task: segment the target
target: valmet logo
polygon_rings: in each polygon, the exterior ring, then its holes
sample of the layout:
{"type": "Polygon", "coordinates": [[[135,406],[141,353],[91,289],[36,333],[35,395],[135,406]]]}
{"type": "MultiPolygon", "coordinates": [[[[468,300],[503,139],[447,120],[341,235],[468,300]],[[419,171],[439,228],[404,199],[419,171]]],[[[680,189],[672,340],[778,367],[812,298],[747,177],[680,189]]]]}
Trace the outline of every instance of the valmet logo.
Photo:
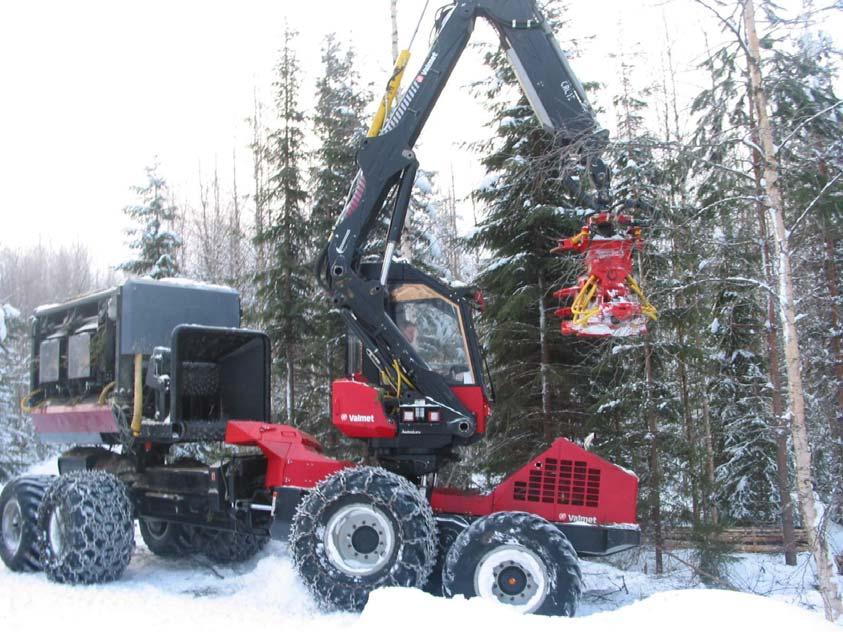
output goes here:
{"type": "Polygon", "coordinates": [[[343,422],[360,423],[375,423],[375,418],[373,414],[364,415],[362,414],[352,414],[342,413],[340,416],[340,420],[343,422]]]}

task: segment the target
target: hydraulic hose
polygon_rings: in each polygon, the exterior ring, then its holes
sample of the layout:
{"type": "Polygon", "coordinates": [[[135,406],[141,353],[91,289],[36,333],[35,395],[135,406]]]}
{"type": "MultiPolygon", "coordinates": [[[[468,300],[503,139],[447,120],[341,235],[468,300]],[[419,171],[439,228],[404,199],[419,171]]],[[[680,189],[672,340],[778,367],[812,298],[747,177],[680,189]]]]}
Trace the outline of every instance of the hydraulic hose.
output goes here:
{"type": "Polygon", "coordinates": [[[131,429],[132,435],[136,437],[140,435],[141,431],[143,396],[142,367],[142,354],[136,354],[134,357],[134,384],[133,415],[131,425],[131,429]]]}

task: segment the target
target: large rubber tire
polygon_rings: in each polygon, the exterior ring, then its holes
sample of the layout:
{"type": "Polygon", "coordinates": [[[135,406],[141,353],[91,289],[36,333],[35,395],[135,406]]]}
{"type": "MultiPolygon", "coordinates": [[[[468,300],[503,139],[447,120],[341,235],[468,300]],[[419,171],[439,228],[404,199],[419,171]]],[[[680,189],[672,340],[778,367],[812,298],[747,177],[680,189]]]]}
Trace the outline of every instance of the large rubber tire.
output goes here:
{"type": "Polygon", "coordinates": [[[17,572],[36,571],[41,569],[40,555],[38,551],[37,524],[37,513],[47,489],[55,477],[49,476],[26,476],[12,480],[5,486],[0,494],[0,557],[9,569],[17,572]]]}
{"type": "Polygon", "coordinates": [[[468,528],[469,523],[466,519],[459,516],[436,516],[437,540],[437,551],[436,562],[424,587],[425,591],[435,596],[443,596],[442,575],[447,555],[451,547],[461,533],[468,528]]]}
{"type": "Polygon", "coordinates": [[[195,529],[189,526],[168,521],[139,518],[139,527],[142,538],[148,549],[157,556],[168,558],[182,558],[194,553],[196,549],[195,541],[196,535],[195,529]]]}
{"type": "Polygon", "coordinates": [[[269,537],[203,527],[197,527],[194,542],[197,552],[202,553],[212,561],[226,564],[244,562],[255,556],[269,541],[269,537]]]}
{"type": "Polygon", "coordinates": [[[44,569],[49,579],[60,583],[77,584],[103,583],[119,578],[129,564],[134,546],[133,509],[125,486],[115,475],[102,471],[76,471],[64,475],[55,480],[46,493],[38,514],[39,549],[44,569]]]}
{"type": "Polygon", "coordinates": [[[475,522],[456,539],[447,556],[443,573],[443,583],[445,596],[463,595],[467,597],[482,596],[497,598],[500,602],[512,605],[524,612],[548,615],[574,616],[582,589],[581,571],[576,553],[563,533],[547,521],[533,514],[521,512],[498,512],[485,517],[475,522]]]}
{"type": "Polygon", "coordinates": [[[325,608],[355,611],[362,610],[371,592],[377,588],[390,586],[423,587],[435,562],[436,534],[432,512],[426,499],[408,480],[381,468],[358,467],[342,470],[327,478],[301,501],[293,518],[290,540],[292,556],[300,577],[316,600],[325,608]]]}

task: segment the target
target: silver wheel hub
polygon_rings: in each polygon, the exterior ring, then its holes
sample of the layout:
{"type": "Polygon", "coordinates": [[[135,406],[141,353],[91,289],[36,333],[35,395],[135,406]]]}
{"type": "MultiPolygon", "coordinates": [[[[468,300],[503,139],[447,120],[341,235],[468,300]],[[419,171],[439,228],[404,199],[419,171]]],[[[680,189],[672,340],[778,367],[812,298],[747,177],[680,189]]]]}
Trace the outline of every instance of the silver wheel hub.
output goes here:
{"type": "Polygon", "coordinates": [[[21,545],[23,533],[23,516],[19,502],[16,498],[12,498],[5,505],[2,516],[2,536],[4,546],[11,556],[15,556],[19,550],[21,545]]]}
{"type": "Polygon", "coordinates": [[[53,554],[57,558],[61,556],[63,550],[64,530],[64,520],[61,512],[59,508],[55,508],[50,517],[48,530],[49,544],[53,554]]]}
{"type": "Polygon", "coordinates": [[[536,553],[518,544],[500,545],[486,554],[475,569],[474,582],[475,593],[479,596],[493,598],[500,602],[513,606],[526,613],[534,612],[543,604],[548,592],[548,579],[545,565],[536,553]]]}
{"type": "Polygon", "coordinates": [[[391,521],[381,510],[370,505],[360,504],[353,504],[341,508],[329,520],[326,526],[323,540],[329,560],[338,569],[347,574],[357,576],[366,576],[374,574],[386,566],[395,550],[395,532],[391,521]]]}

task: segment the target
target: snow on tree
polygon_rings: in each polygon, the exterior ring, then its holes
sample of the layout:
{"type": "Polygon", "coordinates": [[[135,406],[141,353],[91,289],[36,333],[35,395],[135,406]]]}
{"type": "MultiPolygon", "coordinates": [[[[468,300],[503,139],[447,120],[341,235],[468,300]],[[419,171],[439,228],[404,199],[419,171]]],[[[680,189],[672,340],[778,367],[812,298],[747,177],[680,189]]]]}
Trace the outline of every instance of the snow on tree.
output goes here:
{"type": "Polygon", "coordinates": [[[0,447],[0,482],[7,480],[46,454],[46,448],[38,442],[28,416],[21,408],[20,401],[29,392],[27,329],[25,320],[20,311],[9,304],[0,304],[0,447]]]}
{"type": "Polygon", "coordinates": [[[444,279],[450,276],[446,251],[448,242],[455,238],[450,233],[451,227],[446,217],[445,202],[436,185],[436,172],[420,169],[417,173],[411,197],[402,245],[402,250],[414,265],[444,279]]]}
{"type": "Polygon", "coordinates": [[[169,190],[165,179],[158,174],[158,164],[146,168],[146,184],[133,187],[134,192],[140,200],[139,204],[125,206],[124,213],[135,225],[125,231],[130,239],[128,245],[136,257],[119,265],[117,269],[138,275],[147,275],[157,279],[178,276],[179,270],[176,254],[182,244],[180,237],[172,229],[177,216],[177,209],[171,202],[169,190]]]}

